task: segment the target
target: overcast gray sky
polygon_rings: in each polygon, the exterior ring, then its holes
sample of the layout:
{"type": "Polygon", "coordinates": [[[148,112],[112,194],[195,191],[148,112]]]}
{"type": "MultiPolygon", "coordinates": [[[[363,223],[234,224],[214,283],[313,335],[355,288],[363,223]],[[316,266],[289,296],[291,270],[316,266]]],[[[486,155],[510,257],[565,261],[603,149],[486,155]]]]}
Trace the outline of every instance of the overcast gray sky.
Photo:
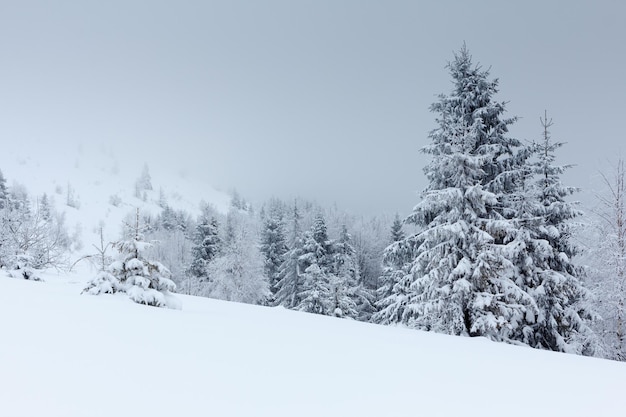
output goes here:
{"type": "Polygon", "coordinates": [[[54,144],[61,160],[67,148],[82,143],[109,143],[123,152],[133,153],[155,171],[163,164],[184,168],[222,189],[236,187],[244,196],[257,201],[273,195],[284,197],[298,195],[360,213],[393,212],[408,214],[426,184],[422,171],[425,160],[418,152],[434,125],[434,115],[427,110],[438,94],[451,90],[450,78],[444,67],[465,40],[474,58],[501,80],[498,99],[508,101],[509,115],[522,118],[512,127],[511,136],[531,140],[541,137],[539,118],[546,108],[554,121],[553,138],[569,142],[561,154],[561,162],[578,164],[567,178],[571,184],[589,189],[596,172],[619,154],[624,139],[626,39],[625,1],[377,1],[131,1],[6,1],[0,1],[0,141],[18,141],[28,147],[43,142],[54,144]]]}

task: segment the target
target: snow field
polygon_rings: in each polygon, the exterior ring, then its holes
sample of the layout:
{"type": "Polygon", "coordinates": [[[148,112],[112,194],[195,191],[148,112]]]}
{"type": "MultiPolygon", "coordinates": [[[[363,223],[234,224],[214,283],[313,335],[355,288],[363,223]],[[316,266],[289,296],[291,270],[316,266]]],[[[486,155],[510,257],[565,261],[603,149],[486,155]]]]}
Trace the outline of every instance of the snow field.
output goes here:
{"type": "Polygon", "coordinates": [[[0,416],[32,416],[61,417],[136,416],[385,416],[624,416],[625,405],[622,393],[626,376],[626,364],[494,343],[481,339],[461,338],[331,318],[274,308],[261,307],[180,295],[183,311],[148,307],[133,303],[124,295],[79,295],[90,274],[83,272],[73,275],[45,274],[43,284],[0,276],[0,416]]]}

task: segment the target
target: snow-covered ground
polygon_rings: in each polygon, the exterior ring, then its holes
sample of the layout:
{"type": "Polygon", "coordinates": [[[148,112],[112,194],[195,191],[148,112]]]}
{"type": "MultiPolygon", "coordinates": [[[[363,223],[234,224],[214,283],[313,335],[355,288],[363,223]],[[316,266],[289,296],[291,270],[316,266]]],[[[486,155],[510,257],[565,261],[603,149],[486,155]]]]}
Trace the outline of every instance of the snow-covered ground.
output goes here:
{"type": "Polygon", "coordinates": [[[182,311],[147,307],[133,303],[124,295],[79,295],[90,274],[88,270],[68,275],[45,274],[45,282],[33,282],[0,276],[0,415],[9,417],[182,416],[563,416],[626,416],[626,400],[622,397],[626,379],[626,364],[494,343],[486,340],[454,337],[361,323],[285,310],[182,296],[182,311]]]}

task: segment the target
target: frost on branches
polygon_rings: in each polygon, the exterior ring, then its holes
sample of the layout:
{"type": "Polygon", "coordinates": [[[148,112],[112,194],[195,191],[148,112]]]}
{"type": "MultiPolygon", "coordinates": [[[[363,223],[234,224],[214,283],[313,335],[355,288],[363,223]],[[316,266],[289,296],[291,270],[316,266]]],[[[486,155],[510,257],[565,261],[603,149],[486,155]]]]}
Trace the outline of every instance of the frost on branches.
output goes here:
{"type": "Polygon", "coordinates": [[[213,260],[207,264],[206,270],[209,281],[204,291],[203,295],[213,298],[230,301],[252,304],[264,304],[269,294],[268,282],[263,273],[263,260],[257,244],[258,240],[257,231],[251,217],[247,212],[243,212],[232,207],[228,214],[226,224],[226,236],[219,254],[213,260]]]}
{"type": "Polygon", "coordinates": [[[139,209],[137,211],[134,225],[125,224],[129,238],[113,243],[114,248],[119,252],[119,259],[109,265],[106,271],[102,271],[92,280],[84,291],[90,294],[125,292],[134,302],[151,306],[181,309],[181,302],[170,293],[176,289],[175,283],[170,279],[170,272],[163,264],[145,258],[145,252],[152,244],[143,240],[139,219],[139,209]]]}

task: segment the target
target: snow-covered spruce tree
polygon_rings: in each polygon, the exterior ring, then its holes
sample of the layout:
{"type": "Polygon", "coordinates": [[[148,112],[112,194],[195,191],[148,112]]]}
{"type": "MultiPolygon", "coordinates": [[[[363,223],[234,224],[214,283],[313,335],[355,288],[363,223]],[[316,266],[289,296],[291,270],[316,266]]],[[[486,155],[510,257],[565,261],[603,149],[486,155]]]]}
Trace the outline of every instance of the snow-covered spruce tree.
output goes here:
{"type": "Polygon", "coordinates": [[[159,307],[180,308],[180,301],[170,293],[176,289],[175,283],[170,278],[170,271],[159,262],[146,259],[145,252],[153,244],[144,241],[142,228],[140,224],[139,209],[137,209],[134,224],[125,224],[128,237],[113,244],[121,256],[118,260],[110,265],[109,270],[118,280],[123,291],[127,293],[130,299],[137,303],[159,307]]]}
{"type": "Polygon", "coordinates": [[[402,241],[405,237],[405,235],[402,229],[403,225],[402,221],[400,218],[399,214],[396,214],[391,228],[391,242],[397,242],[402,241]]]}
{"type": "Polygon", "coordinates": [[[384,305],[381,315],[387,323],[402,322],[412,327],[457,335],[484,336],[494,340],[510,340],[517,334],[527,312],[534,303],[529,294],[516,283],[515,264],[505,256],[504,245],[510,241],[514,227],[502,212],[498,199],[501,194],[511,192],[518,185],[505,175],[515,163],[515,153],[522,143],[507,136],[508,127],[515,119],[502,119],[506,105],[492,100],[497,91],[497,80],[489,81],[489,72],[473,65],[468,51],[464,46],[448,66],[454,85],[451,95],[442,95],[430,109],[437,114],[437,128],[430,133],[431,144],[422,149],[433,158],[425,169],[429,185],[406,222],[417,226],[419,231],[390,246],[386,252],[395,251],[400,247],[416,249],[408,268],[403,269],[384,305]]]}
{"type": "Polygon", "coordinates": [[[355,250],[351,242],[351,237],[347,230],[347,227],[343,224],[339,238],[332,245],[332,261],[333,259],[332,272],[329,278],[331,297],[330,313],[337,317],[343,317],[355,319],[359,318],[361,310],[365,316],[371,311],[372,296],[359,282],[359,276],[358,267],[355,256],[355,250]]]}
{"type": "MultiPolygon", "coordinates": [[[[391,295],[393,287],[397,281],[402,275],[402,266],[411,258],[409,254],[402,252],[402,256],[399,256],[401,252],[399,247],[394,248],[389,248],[385,251],[386,257],[383,261],[383,273],[379,280],[379,286],[377,290],[377,299],[382,301],[387,299],[391,295]]],[[[394,245],[398,242],[404,242],[406,236],[402,229],[403,225],[399,215],[396,214],[391,227],[390,236],[390,245],[394,245]]]]}
{"type": "Polygon", "coordinates": [[[297,203],[295,201],[290,222],[290,229],[287,242],[288,250],[283,256],[283,260],[279,268],[277,279],[274,304],[282,306],[286,308],[293,309],[300,303],[299,297],[302,283],[301,274],[305,270],[301,268],[300,256],[303,254],[303,244],[302,233],[300,224],[301,218],[297,203]]]}
{"type": "Polygon", "coordinates": [[[332,272],[332,246],[331,242],[328,238],[325,220],[321,213],[318,213],[315,218],[311,229],[305,233],[302,249],[302,253],[299,258],[302,270],[304,271],[301,277],[302,284],[297,298],[301,301],[295,308],[298,310],[318,314],[331,315],[335,312],[331,308],[332,306],[330,281],[336,277],[331,277],[332,272]]]}
{"type": "Polygon", "coordinates": [[[284,228],[284,208],[281,202],[277,200],[271,200],[268,209],[263,220],[261,235],[261,244],[260,249],[264,259],[264,273],[268,280],[271,294],[269,302],[273,305],[278,287],[280,267],[284,260],[284,256],[288,250],[284,228]]]}
{"type": "Polygon", "coordinates": [[[594,353],[595,339],[590,327],[591,320],[594,314],[591,310],[588,291],[583,287],[581,279],[582,268],[576,266],[572,260],[579,250],[571,241],[573,220],[582,214],[575,204],[565,199],[576,192],[576,188],[563,186],[560,177],[571,166],[557,166],[555,153],[564,143],[551,141],[549,129],[553,122],[547,120],[547,113],[541,121],[543,128],[543,140],[535,144],[524,152],[520,152],[520,170],[521,185],[516,192],[504,196],[501,200],[502,204],[510,207],[515,229],[511,234],[514,238],[507,244],[508,256],[516,265],[517,276],[516,283],[527,291],[534,301],[533,308],[526,311],[525,324],[513,338],[536,348],[589,355],[594,353]],[[535,157],[533,163],[525,158],[535,157]]]}
{"type": "Polygon", "coordinates": [[[414,240],[406,238],[402,230],[402,222],[397,214],[391,227],[390,244],[384,251],[382,263],[382,273],[378,281],[378,287],[376,291],[376,311],[372,316],[371,321],[380,324],[396,323],[400,321],[405,307],[408,300],[409,286],[413,279],[409,272],[414,255],[414,240]]]}
{"type": "Polygon", "coordinates": [[[302,290],[297,296],[301,300],[296,307],[297,310],[310,313],[326,315],[333,313],[332,308],[333,307],[331,298],[332,296],[330,279],[327,273],[323,271],[316,261],[308,265],[301,276],[303,282],[302,286],[302,290]]]}
{"type": "Polygon", "coordinates": [[[200,216],[193,238],[193,245],[191,250],[192,256],[191,263],[186,271],[188,275],[192,276],[202,281],[207,281],[208,277],[206,268],[209,262],[215,258],[219,253],[221,241],[219,235],[219,226],[216,218],[204,214],[200,216]]]}

